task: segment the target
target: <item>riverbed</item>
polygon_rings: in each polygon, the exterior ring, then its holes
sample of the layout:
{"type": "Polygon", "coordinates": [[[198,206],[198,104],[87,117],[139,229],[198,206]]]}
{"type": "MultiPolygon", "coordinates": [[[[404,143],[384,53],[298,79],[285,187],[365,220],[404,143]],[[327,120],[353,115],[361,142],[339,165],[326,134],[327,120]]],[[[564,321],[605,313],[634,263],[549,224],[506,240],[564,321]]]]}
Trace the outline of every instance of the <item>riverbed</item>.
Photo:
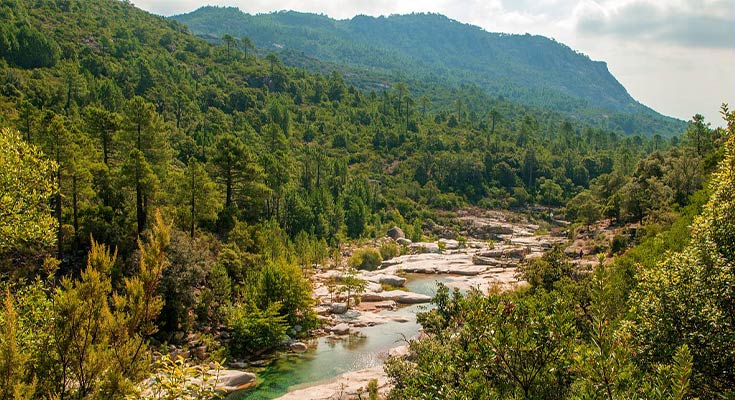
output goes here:
{"type": "MultiPolygon", "coordinates": [[[[389,383],[381,368],[389,350],[406,344],[407,340],[418,336],[420,327],[416,320],[416,313],[430,309],[431,304],[399,305],[395,308],[377,312],[375,307],[360,311],[351,310],[344,314],[328,317],[332,326],[339,324],[350,326],[350,335],[321,337],[308,342],[308,350],[302,354],[284,353],[276,357],[269,365],[252,369],[258,376],[258,384],[254,389],[229,396],[231,400],[250,399],[254,400],[278,398],[286,394],[290,399],[325,398],[341,391],[346,383],[351,383],[354,390],[365,386],[370,378],[380,378],[383,390],[389,390],[389,383]],[[373,321],[374,326],[365,326],[367,321],[373,321]]],[[[372,282],[373,291],[383,289],[375,283],[376,275],[406,278],[406,290],[420,295],[435,296],[438,281],[451,288],[457,288],[464,292],[474,287],[484,292],[490,289],[511,290],[521,283],[516,275],[516,266],[525,258],[538,257],[554,245],[566,241],[564,235],[534,234],[538,227],[521,218],[513,218],[513,224],[496,213],[483,217],[473,217],[464,222],[476,227],[469,232],[492,234],[496,242],[471,239],[463,247],[456,241],[441,239],[444,250],[439,247],[439,243],[415,243],[410,246],[414,251],[385,263],[379,271],[361,272],[359,277],[372,282]]],[[[330,301],[324,283],[335,271],[327,271],[318,279],[315,292],[322,303],[330,301]]],[[[396,296],[394,291],[390,295],[373,301],[384,300],[396,296]]],[[[402,300],[382,302],[394,305],[402,300]]]]}
{"type": "MultiPolygon", "coordinates": [[[[330,337],[322,337],[308,342],[309,348],[305,353],[283,353],[276,357],[270,365],[250,370],[258,375],[259,383],[254,389],[234,394],[227,398],[231,400],[257,400],[274,399],[288,392],[334,378],[346,372],[361,370],[382,365],[389,349],[406,344],[406,340],[418,336],[420,326],[416,321],[416,313],[430,309],[430,304],[404,306],[394,310],[381,311],[379,315],[390,316],[393,320],[378,325],[356,329],[358,333],[337,339],[330,337]],[[397,323],[396,319],[406,321],[397,323]]],[[[433,296],[436,292],[436,282],[450,283],[454,277],[443,275],[408,274],[406,287],[409,291],[433,296]]],[[[355,311],[349,311],[348,317],[355,311]]]]}

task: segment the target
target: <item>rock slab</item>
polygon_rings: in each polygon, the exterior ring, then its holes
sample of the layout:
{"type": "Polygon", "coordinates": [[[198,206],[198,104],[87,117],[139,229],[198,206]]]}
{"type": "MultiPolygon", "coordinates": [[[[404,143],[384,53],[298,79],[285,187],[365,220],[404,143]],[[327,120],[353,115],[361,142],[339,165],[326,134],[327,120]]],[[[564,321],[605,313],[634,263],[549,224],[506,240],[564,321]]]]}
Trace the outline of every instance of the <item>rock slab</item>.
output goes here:
{"type": "Polygon", "coordinates": [[[346,373],[336,378],[320,384],[290,392],[283,396],[278,398],[278,400],[323,400],[346,399],[357,398],[358,393],[362,393],[363,398],[367,398],[367,387],[370,380],[376,379],[378,383],[379,393],[381,398],[385,396],[389,390],[390,386],[389,379],[381,366],[346,373]]]}
{"type": "Polygon", "coordinates": [[[256,379],[256,375],[252,373],[243,371],[223,369],[218,372],[214,371],[209,371],[213,376],[217,376],[216,385],[215,383],[216,390],[223,392],[228,393],[247,388],[255,384],[256,379]]]}

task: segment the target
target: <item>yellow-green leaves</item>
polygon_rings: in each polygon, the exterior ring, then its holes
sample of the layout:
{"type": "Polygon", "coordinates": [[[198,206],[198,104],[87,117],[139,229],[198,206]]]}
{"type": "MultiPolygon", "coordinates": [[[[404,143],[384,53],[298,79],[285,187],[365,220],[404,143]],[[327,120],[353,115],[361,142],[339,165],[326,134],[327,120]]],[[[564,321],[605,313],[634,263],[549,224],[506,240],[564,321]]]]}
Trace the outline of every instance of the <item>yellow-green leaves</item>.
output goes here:
{"type": "Polygon", "coordinates": [[[208,400],[220,398],[216,387],[221,366],[218,362],[214,363],[214,369],[208,369],[204,366],[190,366],[180,355],[174,360],[168,355],[164,355],[155,362],[155,375],[143,385],[140,395],[127,396],[127,400],[208,400]]]}
{"type": "Polygon", "coordinates": [[[711,181],[712,195],[692,225],[692,241],[679,253],[672,254],[654,267],[643,269],[638,276],[639,284],[631,299],[631,314],[635,316],[635,340],[639,343],[639,358],[652,363],[668,362],[682,346],[687,345],[693,361],[692,386],[694,392],[705,397],[720,395],[732,397],[735,384],[735,371],[732,367],[735,362],[735,327],[733,321],[735,298],[735,115],[725,108],[723,113],[728,123],[725,157],[711,181]]]}
{"type": "Polygon", "coordinates": [[[56,223],[50,212],[48,200],[56,190],[51,177],[55,167],[53,162],[44,159],[41,151],[34,146],[25,143],[17,131],[3,128],[0,132],[0,252],[24,245],[52,245],[55,239],[56,223]]]}

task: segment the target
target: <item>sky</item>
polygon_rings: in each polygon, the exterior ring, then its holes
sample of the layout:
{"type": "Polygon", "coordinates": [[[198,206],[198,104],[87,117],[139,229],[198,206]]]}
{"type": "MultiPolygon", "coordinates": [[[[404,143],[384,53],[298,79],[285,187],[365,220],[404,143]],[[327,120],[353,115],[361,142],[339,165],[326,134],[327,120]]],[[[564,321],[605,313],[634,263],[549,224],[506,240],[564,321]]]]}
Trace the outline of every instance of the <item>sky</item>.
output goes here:
{"type": "Polygon", "coordinates": [[[287,10],[318,13],[339,19],[347,19],[360,14],[375,16],[419,12],[441,13],[453,19],[478,26],[490,32],[529,33],[551,37],[587,55],[594,60],[607,62],[609,69],[635,99],[663,114],[689,121],[695,113],[701,114],[716,127],[724,124],[720,115],[720,105],[725,102],[735,109],[735,1],[730,0],[224,0],[132,0],[135,5],[150,12],[166,16],[189,12],[205,5],[234,6],[250,14],[287,10]]]}

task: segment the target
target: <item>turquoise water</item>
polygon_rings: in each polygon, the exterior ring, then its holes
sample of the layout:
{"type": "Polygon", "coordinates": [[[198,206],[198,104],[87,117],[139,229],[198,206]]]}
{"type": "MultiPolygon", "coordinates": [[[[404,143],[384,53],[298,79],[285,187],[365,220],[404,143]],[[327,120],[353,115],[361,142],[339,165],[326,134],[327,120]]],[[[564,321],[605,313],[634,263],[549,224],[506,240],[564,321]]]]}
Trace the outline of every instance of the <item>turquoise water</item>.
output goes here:
{"type": "MultiPolygon", "coordinates": [[[[338,340],[322,337],[309,342],[309,350],[301,354],[285,353],[274,359],[270,365],[252,370],[259,376],[259,382],[256,388],[228,396],[229,400],[258,400],[273,399],[293,390],[333,378],[346,372],[382,365],[386,352],[391,348],[405,344],[404,340],[417,336],[420,327],[416,320],[416,313],[427,310],[430,304],[403,307],[395,311],[384,311],[380,314],[405,317],[409,322],[392,322],[359,329],[361,336],[350,335],[344,339],[338,340]]],[[[447,282],[451,277],[432,275],[410,274],[408,278],[407,288],[414,292],[430,295],[434,295],[436,291],[436,281],[447,282]]]]}

